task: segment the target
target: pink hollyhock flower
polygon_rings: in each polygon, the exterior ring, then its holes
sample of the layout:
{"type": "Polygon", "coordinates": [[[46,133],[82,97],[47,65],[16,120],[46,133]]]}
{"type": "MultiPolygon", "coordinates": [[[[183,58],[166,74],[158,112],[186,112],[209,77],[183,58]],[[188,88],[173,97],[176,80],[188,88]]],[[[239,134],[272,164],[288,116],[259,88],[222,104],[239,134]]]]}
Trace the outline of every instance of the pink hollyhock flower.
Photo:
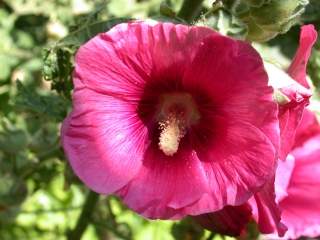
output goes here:
{"type": "MultiPolygon", "coordinates": [[[[303,111],[305,107],[309,102],[307,96],[312,94],[302,88],[297,86],[296,88],[292,87],[288,88],[282,88],[285,93],[291,97],[289,98],[295,100],[288,103],[280,106],[279,112],[280,124],[283,124],[280,127],[281,131],[282,153],[283,160],[289,152],[292,147],[295,136],[295,131],[301,119],[303,111]]],[[[306,79],[306,66],[311,53],[311,49],[317,38],[317,34],[314,29],[313,25],[307,25],[302,28],[302,33],[300,37],[300,46],[293,61],[288,70],[288,74],[300,84],[306,88],[310,89],[306,79]]]]}
{"type": "Polygon", "coordinates": [[[62,129],[62,144],[73,170],[88,187],[101,194],[117,194],[129,207],[148,218],[177,219],[187,215],[197,215],[218,210],[227,205],[239,205],[245,202],[273,176],[278,156],[279,128],[277,105],[272,98],[273,90],[268,85],[268,78],[259,55],[249,44],[223,36],[207,28],[161,23],[132,22],[118,25],[109,31],[98,35],[82,46],[77,53],[75,60],[73,104],[73,110],[64,122],[62,129]]]}
{"type": "MultiPolygon", "coordinates": [[[[311,91],[306,79],[306,68],[308,60],[310,56],[312,47],[316,41],[317,35],[313,25],[306,25],[301,28],[300,43],[294,58],[286,74],[282,71],[277,70],[271,71],[267,69],[271,85],[282,93],[286,99],[285,101],[279,103],[279,116],[280,132],[281,138],[279,155],[280,159],[284,161],[294,145],[296,130],[301,120],[304,109],[309,103],[309,98],[311,95],[311,91]]],[[[276,201],[276,197],[274,185],[274,180],[268,182],[262,190],[254,195],[249,201],[253,209],[253,215],[259,226],[259,230],[263,233],[268,233],[276,231],[280,237],[285,233],[286,229],[281,221],[280,210],[276,201]]]]}
{"type": "MultiPolygon", "coordinates": [[[[288,149],[292,150],[292,147],[297,145],[301,140],[303,136],[308,136],[309,130],[304,128],[302,124],[299,128],[295,139],[296,130],[300,122],[304,108],[308,104],[310,95],[309,87],[306,80],[306,66],[312,47],[316,40],[317,34],[312,25],[302,27],[299,47],[295,57],[288,71],[288,75],[274,66],[266,65],[271,84],[275,89],[280,90],[285,98],[285,102],[280,102],[279,107],[279,118],[281,141],[279,158],[283,159],[287,158],[286,162],[280,160],[277,175],[277,180],[280,176],[283,182],[287,182],[290,177],[291,172],[290,164],[286,164],[292,157],[291,155],[287,157],[288,149]]],[[[204,226],[218,232],[235,236],[241,234],[250,218],[243,218],[243,221],[239,221],[236,227],[232,221],[226,223],[225,219],[235,215],[239,216],[244,215],[248,216],[251,211],[252,217],[259,225],[259,230],[263,233],[270,233],[277,232],[281,237],[286,233],[285,220],[281,223],[280,209],[277,201],[286,190],[281,191],[278,183],[274,187],[274,178],[266,183],[264,187],[251,198],[247,204],[251,207],[244,209],[228,206],[220,211],[200,216],[195,219],[204,226]],[[203,225],[200,218],[204,218],[203,222],[209,219],[214,219],[211,224],[203,225]],[[215,222],[222,221],[227,224],[221,229],[215,222]],[[276,187],[277,196],[275,192],[276,187]]]]}
{"type": "Polygon", "coordinates": [[[320,155],[320,125],[313,113],[309,111],[305,111],[302,121],[298,130],[294,147],[290,154],[293,156],[287,158],[287,161],[279,165],[276,177],[276,191],[280,207],[282,210],[282,217],[283,223],[289,228],[283,239],[296,239],[302,236],[311,237],[320,236],[320,155]],[[282,175],[284,171],[289,177],[282,175]]]}

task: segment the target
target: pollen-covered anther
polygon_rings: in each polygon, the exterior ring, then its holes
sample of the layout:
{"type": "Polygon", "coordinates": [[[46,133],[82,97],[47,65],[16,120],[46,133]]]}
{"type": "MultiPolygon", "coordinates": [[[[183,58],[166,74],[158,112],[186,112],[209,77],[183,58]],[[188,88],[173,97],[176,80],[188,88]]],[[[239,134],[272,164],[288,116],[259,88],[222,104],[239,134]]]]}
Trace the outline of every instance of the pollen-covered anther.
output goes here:
{"type": "Polygon", "coordinates": [[[165,155],[169,156],[173,156],[178,151],[180,143],[182,139],[186,134],[189,128],[193,125],[198,123],[200,116],[195,102],[190,94],[186,93],[172,92],[174,93],[163,94],[160,98],[158,111],[157,118],[160,130],[159,141],[158,145],[160,150],[162,150],[165,155]]]}
{"type": "Polygon", "coordinates": [[[180,141],[184,136],[186,133],[186,124],[181,115],[177,114],[169,114],[169,116],[164,120],[159,122],[159,126],[161,133],[160,132],[159,143],[159,147],[163,152],[165,155],[169,156],[173,156],[178,150],[180,141]]]}

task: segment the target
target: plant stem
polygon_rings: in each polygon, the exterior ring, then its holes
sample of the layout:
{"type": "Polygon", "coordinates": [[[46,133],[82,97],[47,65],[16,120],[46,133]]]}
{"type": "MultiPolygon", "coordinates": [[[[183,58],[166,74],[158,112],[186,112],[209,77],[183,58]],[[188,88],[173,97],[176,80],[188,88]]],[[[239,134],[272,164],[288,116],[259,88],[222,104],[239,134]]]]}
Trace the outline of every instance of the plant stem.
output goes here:
{"type": "Polygon", "coordinates": [[[206,18],[210,15],[214,13],[218,10],[224,7],[222,1],[220,0],[215,1],[212,5],[212,8],[210,10],[203,14],[203,17],[206,18]]]}
{"type": "Polygon", "coordinates": [[[187,22],[191,22],[197,17],[200,12],[203,0],[184,0],[181,8],[177,16],[187,21],[187,22]]]}
{"type": "Polygon", "coordinates": [[[75,228],[68,233],[67,235],[67,239],[70,240],[80,240],[91,220],[92,214],[97,203],[99,199],[99,195],[96,193],[92,191],[90,191],[87,196],[80,215],[77,221],[75,228]]]}
{"type": "Polygon", "coordinates": [[[207,240],[211,240],[215,237],[215,233],[211,232],[208,238],[207,239],[207,240]]]}

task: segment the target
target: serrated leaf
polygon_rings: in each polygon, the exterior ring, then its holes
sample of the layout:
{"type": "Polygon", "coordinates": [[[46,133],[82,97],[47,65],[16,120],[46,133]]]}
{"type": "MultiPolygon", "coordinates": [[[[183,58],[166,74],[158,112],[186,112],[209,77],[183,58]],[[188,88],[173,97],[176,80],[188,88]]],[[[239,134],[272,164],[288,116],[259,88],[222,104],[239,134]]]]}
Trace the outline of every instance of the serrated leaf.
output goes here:
{"type": "Polygon", "coordinates": [[[213,15],[209,17],[204,19],[204,25],[205,25],[214,29],[218,31],[224,35],[228,35],[239,39],[244,39],[245,36],[247,32],[246,26],[235,17],[226,11],[224,10],[219,10],[213,15]]]}
{"type": "Polygon", "coordinates": [[[66,115],[67,109],[70,103],[66,100],[60,96],[51,94],[51,95],[42,96],[33,90],[25,86],[19,81],[17,81],[17,87],[18,91],[16,103],[16,106],[23,109],[23,110],[27,111],[58,121],[62,121],[66,115]]]}
{"type": "Polygon", "coordinates": [[[70,99],[71,97],[72,83],[73,61],[74,55],[76,51],[80,46],[93,37],[99,33],[108,31],[110,29],[114,26],[120,23],[129,21],[132,19],[124,18],[119,18],[115,19],[110,20],[97,22],[85,25],[85,26],[71,33],[56,44],[52,48],[44,50],[43,61],[44,62],[42,71],[45,79],[52,82],[52,88],[56,90],[59,93],[70,99]]]}

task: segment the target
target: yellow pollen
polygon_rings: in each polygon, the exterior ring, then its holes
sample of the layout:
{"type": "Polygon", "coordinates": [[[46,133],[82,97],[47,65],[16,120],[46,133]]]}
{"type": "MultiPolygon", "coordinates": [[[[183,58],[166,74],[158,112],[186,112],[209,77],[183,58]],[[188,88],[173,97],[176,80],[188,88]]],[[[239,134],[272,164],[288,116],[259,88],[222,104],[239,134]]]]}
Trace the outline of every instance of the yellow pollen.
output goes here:
{"type": "Polygon", "coordinates": [[[179,145],[180,141],[184,136],[186,132],[185,127],[185,123],[182,119],[182,118],[176,115],[172,114],[170,114],[166,120],[162,121],[159,123],[159,127],[161,131],[159,139],[159,147],[163,152],[165,155],[169,156],[173,156],[178,150],[179,145]]]}
{"type": "Polygon", "coordinates": [[[178,152],[180,142],[192,125],[197,124],[200,118],[200,115],[198,111],[197,106],[192,97],[189,93],[179,92],[173,92],[169,93],[160,95],[159,100],[157,115],[157,120],[159,124],[159,128],[160,132],[158,145],[160,150],[167,156],[172,156],[178,152]]]}

